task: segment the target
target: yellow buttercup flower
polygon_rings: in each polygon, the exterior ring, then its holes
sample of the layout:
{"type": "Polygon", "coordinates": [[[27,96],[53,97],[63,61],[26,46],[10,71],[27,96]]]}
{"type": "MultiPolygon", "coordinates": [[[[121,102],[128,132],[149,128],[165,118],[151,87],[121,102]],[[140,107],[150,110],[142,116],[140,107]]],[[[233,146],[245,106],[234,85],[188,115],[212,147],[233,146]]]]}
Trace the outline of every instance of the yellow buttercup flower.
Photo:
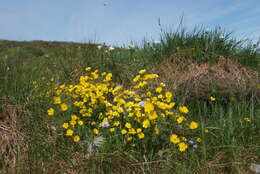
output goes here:
{"type": "Polygon", "coordinates": [[[73,130],[69,129],[67,129],[66,134],[66,136],[72,136],[74,132],[73,130]]]}
{"type": "Polygon", "coordinates": [[[68,109],[68,105],[64,103],[63,102],[60,106],[61,111],[67,111],[68,109]]]}
{"type": "Polygon", "coordinates": [[[120,122],[119,121],[115,121],[113,124],[113,126],[117,126],[116,127],[120,125],[120,122]]]}
{"type": "Polygon", "coordinates": [[[136,132],[134,128],[130,128],[128,132],[128,133],[134,135],[132,134],[136,134],[136,132]]]}
{"type": "Polygon", "coordinates": [[[139,74],[144,74],[146,71],[146,69],[143,69],[139,71],[139,74]]]}
{"type": "Polygon", "coordinates": [[[177,118],[178,125],[179,124],[181,124],[185,119],[185,117],[183,116],[181,116],[177,118]]]}
{"type": "Polygon", "coordinates": [[[115,130],[115,128],[110,128],[109,130],[110,132],[114,132],[115,130]]]}
{"type": "Polygon", "coordinates": [[[165,97],[168,98],[172,98],[172,93],[168,91],[168,92],[165,93],[165,97]]]}
{"type": "Polygon", "coordinates": [[[202,139],[201,138],[197,138],[196,141],[198,142],[202,142],[202,139]]]}
{"type": "Polygon", "coordinates": [[[157,87],[155,91],[158,93],[161,93],[162,91],[162,87],[157,87]]]}
{"type": "Polygon", "coordinates": [[[161,87],[165,87],[166,86],[165,83],[161,82],[160,85],[161,87]]]}
{"type": "Polygon", "coordinates": [[[53,100],[54,104],[61,104],[61,98],[59,97],[54,97],[53,100]]]}
{"type": "Polygon", "coordinates": [[[194,129],[198,128],[198,123],[197,123],[193,121],[192,121],[189,126],[190,129],[194,129]]]}
{"type": "Polygon", "coordinates": [[[71,120],[77,120],[79,118],[74,114],[72,115],[71,116],[71,120]]]}
{"type": "Polygon", "coordinates": [[[95,128],[93,129],[93,133],[97,135],[98,133],[99,135],[99,130],[95,128]]]}
{"type": "Polygon", "coordinates": [[[145,134],[141,132],[141,133],[138,134],[139,139],[143,139],[145,136],[145,134]]]}
{"type": "Polygon", "coordinates": [[[154,107],[152,103],[148,102],[147,101],[144,107],[146,113],[147,111],[149,113],[153,111],[154,109],[154,107]]]}
{"type": "Polygon", "coordinates": [[[105,81],[110,81],[112,78],[112,73],[108,73],[105,78],[105,81]]]}
{"type": "Polygon", "coordinates": [[[251,119],[247,117],[246,118],[245,116],[244,121],[249,122],[251,122],[251,119]]]}
{"type": "Polygon", "coordinates": [[[180,112],[187,114],[189,111],[187,107],[185,106],[180,106],[179,109],[180,112]]]}
{"type": "Polygon", "coordinates": [[[153,133],[157,135],[158,135],[160,131],[159,130],[158,128],[154,128],[153,133]]]}
{"type": "Polygon", "coordinates": [[[127,132],[127,130],[123,129],[121,131],[122,136],[123,134],[124,136],[127,132]]]}
{"type": "Polygon", "coordinates": [[[75,120],[71,120],[70,122],[70,126],[71,124],[73,128],[76,124],[76,121],[75,120]]]}
{"type": "Polygon", "coordinates": [[[170,137],[170,141],[175,144],[179,143],[180,141],[180,140],[176,134],[172,134],[170,137]]]}
{"type": "Polygon", "coordinates": [[[133,137],[127,137],[127,141],[132,141],[133,139],[133,137]]]}
{"type": "Polygon", "coordinates": [[[78,123],[78,125],[82,126],[84,123],[82,120],[79,120],[78,123]]]}
{"type": "Polygon", "coordinates": [[[130,129],[131,128],[131,124],[127,122],[125,125],[126,128],[130,129]]]}
{"type": "Polygon", "coordinates": [[[178,144],[179,148],[178,148],[180,152],[182,152],[187,151],[185,150],[189,147],[188,146],[186,143],[182,142],[178,144]]]}
{"type": "Polygon", "coordinates": [[[150,122],[147,118],[146,120],[144,120],[142,124],[143,128],[148,128],[150,126],[150,122]]]}
{"type": "Polygon", "coordinates": [[[80,137],[77,135],[78,136],[74,136],[73,139],[74,142],[79,142],[80,141],[80,137]]]}
{"type": "Polygon", "coordinates": [[[55,111],[53,108],[51,108],[47,110],[47,114],[50,116],[54,115],[55,111]]]}
{"type": "Polygon", "coordinates": [[[149,114],[149,118],[150,120],[154,120],[157,119],[158,115],[157,115],[156,111],[153,111],[153,112],[149,114]]]}
{"type": "Polygon", "coordinates": [[[215,98],[211,96],[212,97],[209,97],[210,102],[211,101],[215,101],[217,99],[215,98]]]}
{"type": "Polygon", "coordinates": [[[138,133],[142,132],[142,129],[141,128],[137,128],[136,132],[137,130],[137,134],[138,133]]]}
{"type": "Polygon", "coordinates": [[[87,67],[86,66],[85,71],[90,71],[91,69],[91,67],[87,67]]]}
{"type": "Polygon", "coordinates": [[[67,123],[63,123],[62,127],[65,129],[67,129],[69,126],[69,124],[67,123]]]}

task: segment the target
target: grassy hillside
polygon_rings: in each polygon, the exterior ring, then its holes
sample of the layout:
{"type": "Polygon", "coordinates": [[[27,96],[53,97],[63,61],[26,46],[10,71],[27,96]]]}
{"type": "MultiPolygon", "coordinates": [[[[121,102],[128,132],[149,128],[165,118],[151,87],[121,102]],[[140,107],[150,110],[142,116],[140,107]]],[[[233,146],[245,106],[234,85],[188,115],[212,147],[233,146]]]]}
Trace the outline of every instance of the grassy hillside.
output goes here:
{"type": "MultiPolygon", "coordinates": [[[[249,173],[249,166],[253,163],[260,163],[260,130],[260,75],[260,57],[256,52],[259,45],[232,38],[232,34],[217,30],[209,31],[198,29],[190,32],[184,30],[162,33],[160,43],[156,43],[145,41],[137,46],[118,48],[97,44],[34,41],[30,42],[0,41],[0,151],[0,172],[6,173],[159,173],[249,173]],[[125,116],[133,111],[118,112],[120,116],[114,117],[122,123],[117,127],[118,133],[112,133],[104,126],[95,125],[93,121],[103,124],[105,119],[97,114],[113,111],[122,105],[123,110],[129,106],[125,103],[119,104],[114,108],[104,104],[103,98],[98,104],[83,104],[94,110],[91,117],[84,117],[72,103],[79,100],[73,90],[82,87],[85,95],[93,95],[98,98],[99,86],[101,91],[107,86],[112,91],[107,93],[103,91],[101,96],[110,101],[118,104],[115,98],[125,96],[124,100],[139,104],[139,100],[120,93],[112,92],[118,87],[119,91],[128,90],[140,95],[141,101],[145,101],[145,107],[137,105],[144,115],[158,113],[158,117],[150,119],[150,124],[145,126],[143,120],[138,119],[136,111],[132,117],[125,116]],[[165,109],[157,103],[166,90],[173,94],[174,107],[166,112],[173,112],[173,116],[165,114],[165,109]],[[159,77],[151,82],[147,80],[148,85],[135,89],[133,79],[139,73],[142,80],[142,74],[157,73],[159,77]],[[75,143],[66,133],[67,127],[62,123],[68,123],[72,130],[80,135],[80,141],[75,143]],[[189,147],[182,152],[178,143],[174,144],[170,138],[174,134],[185,137],[180,140],[189,147]],[[59,103],[53,105],[53,97],[59,97],[69,105],[69,109],[64,111],[59,103]],[[130,123],[134,126],[141,125],[144,135],[138,133],[131,135],[129,125],[125,124],[130,123]],[[83,75],[91,77],[89,83],[95,86],[89,87],[81,81],[83,75]],[[77,123],[73,123],[73,119],[69,120],[72,113],[78,114],[77,123]],[[95,81],[93,73],[98,68],[99,77],[95,81]],[[156,101],[147,94],[149,90],[155,95],[156,101]],[[199,124],[199,128],[189,125],[193,121],[199,124]],[[112,80],[106,75],[101,72],[112,73],[112,80]],[[109,78],[104,82],[97,80],[104,77],[109,78]],[[188,112],[179,108],[186,105],[188,112]],[[52,115],[50,108],[54,108],[55,112],[53,116],[47,116],[52,115]],[[86,71],[85,67],[92,67],[91,71],[86,71]],[[128,130],[126,134],[121,133],[123,129],[128,130]],[[83,125],[82,131],[80,125],[80,119],[83,125]],[[153,105],[148,107],[149,101],[153,105]],[[156,128],[157,133],[153,132],[156,128]]],[[[107,122],[112,129],[112,118],[107,122]]]]}

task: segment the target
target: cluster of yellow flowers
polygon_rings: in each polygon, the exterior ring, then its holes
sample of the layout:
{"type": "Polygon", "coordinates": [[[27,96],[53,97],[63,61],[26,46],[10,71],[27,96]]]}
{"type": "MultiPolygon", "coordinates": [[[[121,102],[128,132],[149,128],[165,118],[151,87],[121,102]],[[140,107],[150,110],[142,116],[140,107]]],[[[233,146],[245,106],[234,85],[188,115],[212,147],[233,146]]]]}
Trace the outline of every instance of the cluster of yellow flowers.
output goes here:
{"type": "MultiPolygon", "coordinates": [[[[165,84],[161,83],[154,87],[148,84],[154,79],[159,77],[155,74],[147,74],[145,70],[140,70],[137,76],[132,79],[133,84],[132,88],[126,89],[119,85],[112,82],[112,74],[104,72],[100,74],[99,70],[92,70],[92,67],[86,67],[86,75],[80,77],[78,83],[74,85],[62,85],[56,86],[51,97],[53,106],[46,111],[49,116],[56,115],[63,115],[66,120],[62,125],[66,136],[71,137],[74,142],[78,142],[85,137],[87,133],[107,135],[111,136],[115,135],[119,135],[123,137],[124,143],[133,143],[159,135],[160,135],[160,129],[166,129],[158,126],[160,122],[174,122],[181,127],[186,127],[191,131],[198,128],[198,123],[193,121],[188,121],[186,117],[190,110],[185,106],[179,106],[178,108],[173,100],[173,93],[164,90],[165,84]]],[[[180,152],[184,152],[189,146],[187,138],[172,134],[173,130],[168,130],[171,142],[177,145],[180,152]]]]}

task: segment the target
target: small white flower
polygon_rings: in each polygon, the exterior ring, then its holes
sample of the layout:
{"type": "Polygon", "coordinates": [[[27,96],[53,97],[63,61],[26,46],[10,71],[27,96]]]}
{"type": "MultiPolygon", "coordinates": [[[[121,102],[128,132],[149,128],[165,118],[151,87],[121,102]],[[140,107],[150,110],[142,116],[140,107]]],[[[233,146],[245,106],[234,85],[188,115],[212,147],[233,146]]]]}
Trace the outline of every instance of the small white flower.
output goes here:
{"type": "Polygon", "coordinates": [[[218,38],[223,39],[224,39],[224,36],[222,35],[218,38]]]}
{"type": "Polygon", "coordinates": [[[110,51],[114,50],[115,48],[111,46],[107,49],[110,51]]]}
{"type": "Polygon", "coordinates": [[[135,48],[134,44],[129,44],[128,47],[128,49],[131,49],[135,48]]]}
{"type": "Polygon", "coordinates": [[[154,41],[155,44],[160,44],[160,41],[154,41]]]}
{"type": "Polygon", "coordinates": [[[102,48],[102,45],[98,45],[97,48],[100,49],[102,48]]]}
{"type": "Polygon", "coordinates": [[[105,128],[109,127],[109,122],[105,121],[104,120],[101,124],[101,126],[105,128]]]}
{"type": "Polygon", "coordinates": [[[139,106],[144,107],[146,103],[145,101],[140,101],[138,104],[139,106]]]}
{"type": "Polygon", "coordinates": [[[190,140],[188,142],[189,145],[195,145],[196,143],[194,141],[190,140]]]}
{"type": "Polygon", "coordinates": [[[209,29],[208,28],[204,30],[204,34],[208,34],[209,33],[209,29]]]}

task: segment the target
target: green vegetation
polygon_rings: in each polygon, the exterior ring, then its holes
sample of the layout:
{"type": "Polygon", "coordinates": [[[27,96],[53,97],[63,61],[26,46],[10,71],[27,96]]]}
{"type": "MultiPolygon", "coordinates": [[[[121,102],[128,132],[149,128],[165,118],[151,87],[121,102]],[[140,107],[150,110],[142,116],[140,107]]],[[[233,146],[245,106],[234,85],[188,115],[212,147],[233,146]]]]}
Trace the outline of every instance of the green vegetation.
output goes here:
{"type": "Polygon", "coordinates": [[[216,29],[212,31],[206,31],[202,28],[191,32],[184,30],[162,33],[160,43],[144,41],[141,46],[132,46],[128,48],[112,48],[106,45],[36,41],[28,42],[0,41],[0,166],[0,173],[133,173],[235,173],[249,173],[249,164],[260,162],[260,118],[260,57],[257,53],[258,45],[232,38],[232,34],[216,29]],[[159,75],[159,80],[149,84],[154,87],[158,86],[160,82],[164,82],[167,90],[172,92],[177,106],[185,105],[189,108],[188,119],[199,122],[198,135],[203,141],[183,152],[178,151],[177,146],[170,142],[168,135],[172,134],[171,130],[165,132],[165,138],[149,143],[140,144],[135,147],[127,147],[119,137],[112,140],[90,134],[88,141],[75,143],[71,141],[71,137],[65,136],[62,126],[65,120],[60,116],[48,116],[47,110],[52,107],[52,98],[46,97],[46,92],[53,89],[57,85],[75,85],[79,83],[79,78],[86,74],[85,67],[89,67],[112,73],[114,84],[119,85],[124,89],[130,89],[132,80],[141,69],[146,69],[150,73],[155,73],[159,75]]]}

